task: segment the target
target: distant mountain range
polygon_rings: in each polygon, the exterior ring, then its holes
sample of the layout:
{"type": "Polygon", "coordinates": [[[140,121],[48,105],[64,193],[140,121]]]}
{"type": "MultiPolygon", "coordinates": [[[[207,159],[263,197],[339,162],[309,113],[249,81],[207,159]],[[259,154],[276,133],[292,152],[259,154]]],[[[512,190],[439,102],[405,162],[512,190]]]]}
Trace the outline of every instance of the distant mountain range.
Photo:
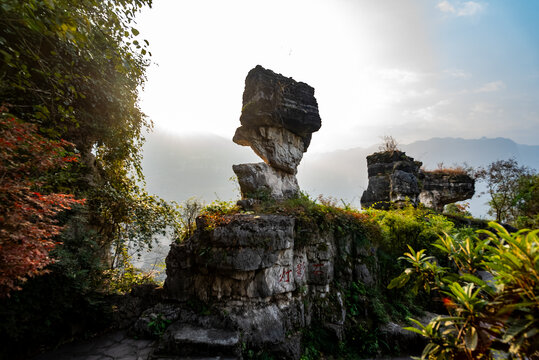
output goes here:
{"type": "MultiPolygon", "coordinates": [[[[216,200],[234,200],[240,198],[237,182],[233,179],[232,164],[255,162],[261,161],[250,148],[237,145],[230,140],[215,135],[180,136],[157,131],[148,135],[144,150],[143,168],[149,192],[158,195],[167,200],[182,202],[191,197],[196,197],[206,202],[216,200]]],[[[359,200],[367,185],[366,156],[379,150],[375,146],[367,148],[355,148],[324,153],[306,153],[298,169],[298,180],[301,188],[315,198],[321,193],[359,208],[359,200]]],[[[539,146],[522,145],[505,138],[487,139],[434,138],[400,146],[407,154],[422,162],[427,169],[436,168],[439,163],[449,166],[466,163],[474,167],[488,164],[496,160],[514,158],[521,164],[539,170],[539,146]]],[[[479,198],[475,195],[471,202],[472,213],[477,217],[486,215],[486,197],[479,198]]],[[[476,194],[481,191],[482,186],[478,186],[476,194]]]]}

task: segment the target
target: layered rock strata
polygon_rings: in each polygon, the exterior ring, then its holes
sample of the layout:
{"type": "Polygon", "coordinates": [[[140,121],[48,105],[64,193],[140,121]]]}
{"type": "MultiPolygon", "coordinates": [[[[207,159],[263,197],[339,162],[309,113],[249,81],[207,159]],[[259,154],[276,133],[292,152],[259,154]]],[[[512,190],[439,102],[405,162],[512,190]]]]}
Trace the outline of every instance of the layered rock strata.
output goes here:
{"type": "Polygon", "coordinates": [[[414,205],[418,205],[420,190],[420,185],[418,180],[420,168],[422,163],[407,156],[404,152],[398,151],[391,152],[379,152],[367,156],[367,164],[369,181],[367,190],[363,194],[361,198],[361,207],[366,208],[373,207],[379,209],[387,209],[391,203],[400,204],[409,201],[414,205]]]}
{"type": "MultiPolygon", "coordinates": [[[[316,325],[334,336],[335,341],[342,340],[346,317],[346,308],[339,284],[348,284],[352,281],[359,281],[373,286],[376,264],[373,245],[360,245],[353,234],[336,237],[333,231],[298,229],[295,218],[285,215],[266,215],[238,214],[224,217],[217,227],[202,217],[197,219],[197,230],[191,238],[181,244],[173,244],[166,260],[167,276],[164,287],[169,299],[181,304],[171,308],[161,305],[151,313],[161,313],[171,324],[162,336],[155,356],[171,354],[190,355],[195,353],[194,348],[211,349],[207,354],[240,357],[241,345],[257,351],[265,351],[280,359],[299,359],[301,355],[301,329],[316,325]],[[195,315],[186,306],[194,301],[211,304],[211,312],[195,315]]],[[[149,314],[145,323],[152,321],[149,314]]]]}
{"type": "Polygon", "coordinates": [[[263,194],[275,199],[285,199],[297,195],[299,188],[295,175],[300,162],[311,141],[312,133],[319,130],[321,125],[317,102],[314,96],[314,89],[308,85],[257,66],[249,72],[245,81],[242,113],[240,117],[241,126],[237,129],[232,141],[240,145],[250,146],[257,155],[261,157],[264,163],[235,165],[233,169],[238,179],[243,199],[259,197],[263,194]]]}
{"type": "Polygon", "coordinates": [[[475,179],[464,173],[447,170],[425,171],[421,169],[422,162],[416,161],[401,151],[380,152],[367,156],[368,177],[369,181],[367,190],[363,194],[361,200],[361,207],[366,208],[373,207],[379,209],[387,209],[392,204],[398,205],[409,202],[415,206],[421,203],[428,207],[441,212],[446,204],[469,199],[474,195],[475,187],[475,179]]]}
{"type": "Polygon", "coordinates": [[[475,180],[466,174],[462,174],[449,172],[429,172],[425,171],[424,174],[422,190],[419,196],[419,201],[428,207],[442,212],[446,204],[448,204],[472,198],[475,191],[475,180]]]}

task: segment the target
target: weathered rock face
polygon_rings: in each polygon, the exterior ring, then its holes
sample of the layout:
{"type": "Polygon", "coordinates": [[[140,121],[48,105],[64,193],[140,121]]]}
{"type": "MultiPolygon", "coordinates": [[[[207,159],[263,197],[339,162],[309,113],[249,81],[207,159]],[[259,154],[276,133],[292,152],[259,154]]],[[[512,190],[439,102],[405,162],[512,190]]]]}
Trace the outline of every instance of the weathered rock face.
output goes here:
{"type": "Polygon", "coordinates": [[[400,204],[409,201],[415,206],[421,203],[430,208],[435,209],[441,212],[446,204],[471,198],[474,193],[475,180],[466,174],[440,170],[432,172],[420,170],[422,163],[413,159],[400,151],[393,152],[380,152],[367,156],[369,182],[367,190],[362,194],[361,203],[363,208],[372,207],[382,209],[388,208],[391,203],[400,204]]]}
{"type": "Polygon", "coordinates": [[[245,84],[242,113],[240,119],[241,125],[236,131],[233,141],[240,145],[251,147],[255,153],[263,159],[265,163],[236,165],[233,169],[238,177],[243,198],[248,198],[255,194],[269,191],[270,196],[277,199],[289,198],[295,196],[299,191],[295,177],[296,172],[303,155],[310,144],[312,133],[320,129],[321,123],[313,88],[308,85],[257,66],[248,73],[245,84]]]}
{"type": "Polygon", "coordinates": [[[242,127],[270,127],[283,128],[301,137],[305,144],[304,149],[307,150],[312,133],[319,130],[321,125],[317,102],[314,96],[314,88],[304,83],[277,74],[258,65],[248,73],[245,83],[245,90],[243,96],[243,106],[240,120],[242,127]]]}
{"type": "Polygon", "coordinates": [[[184,344],[190,344],[210,335],[215,335],[208,346],[219,350],[222,355],[232,355],[237,353],[240,342],[254,349],[265,349],[277,358],[298,359],[301,354],[301,329],[316,323],[334,335],[336,340],[343,338],[346,315],[346,307],[338,285],[361,279],[366,285],[374,283],[373,270],[377,265],[373,258],[376,249],[368,245],[361,245],[351,236],[336,237],[332,231],[298,231],[295,218],[287,215],[268,215],[238,214],[224,217],[219,226],[209,226],[204,217],[197,219],[197,229],[194,235],[184,243],[172,245],[167,260],[167,277],[164,290],[170,298],[180,302],[194,299],[213,304],[214,313],[206,320],[207,326],[199,318],[195,319],[186,310],[176,311],[166,308],[158,310],[175,322],[162,337],[160,348],[162,353],[178,353],[184,344]],[[186,328],[194,331],[186,332],[186,328]]]}
{"type": "Polygon", "coordinates": [[[367,156],[367,161],[369,182],[367,190],[363,194],[361,200],[361,204],[363,208],[373,207],[382,209],[388,207],[390,203],[401,203],[408,200],[413,204],[417,205],[420,192],[418,181],[419,170],[422,164],[400,151],[392,152],[380,152],[367,156]]]}
{"type": "Polygon", "coordinates": [[[244,198],[260,198],[266,196],[276,199],[280,199],[291,198],[298,194],[299,188],[295,175],[276,170],[265,163],[255,163],[253,164],[247,164],[233,165],[233,171],[237,176],[241,191],[244,198]]]}
{"type": "Polygon", "coordinates": [[[299,136],[283,128],[273,127],[240,127],[237,130],[233,139],[237,144],[249,146],[268,164],[272,167],[288,174],[295,174],[304,152],[305,151],[303,139],[299,136]]]}
{"type": "Polygon", "coordinates": [[[419,201],[427,206],[427,207],[435,209],[441,212],[446,204],[469,199],[474,195],[475,189],[475,180],[468,175],[464,174],[460,174],[437,172],[423,172],[424,176],[422,190],[419,196],[419,201]]]}
{"type": "MultiPolygon", "coordinates": [[[[228,216],[228,223],[211,231],[199,231],[187,242],[173,246],[167,258],[167,278],[165,286],[169,295],[180,300],[193,296],[205,301],[227,299],[263,299],[295,291],[299,287],[305,285],[329,285],[333,279],[334,271],[333,267],[336,248],[331,244],[335,240],[331,238],[310,239],[308,246],[298,247],[295,243],[294,219],[290,216],[278,215],[242,215],[228,216]]],[[[206,228],[203,218],[198,218],[197,228],[206,228]]]]}

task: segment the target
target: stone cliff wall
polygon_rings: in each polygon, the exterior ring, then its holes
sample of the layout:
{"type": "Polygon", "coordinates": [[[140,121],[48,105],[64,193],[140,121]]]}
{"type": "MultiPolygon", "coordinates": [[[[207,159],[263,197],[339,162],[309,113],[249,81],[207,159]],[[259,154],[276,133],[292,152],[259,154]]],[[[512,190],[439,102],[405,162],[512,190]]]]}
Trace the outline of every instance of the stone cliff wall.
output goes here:
{"type": "Polygon", "coordinates": [[[284,215],[265,215],[239,214],[223,217],[221,225],[212,229],[203,217],[198,219],[197,230],[193,237],[181,244],[173,244],[167,259],[167,275],[165,290],[169,297],[181,303],[195,299],[212,305],[219,315],[204,325],[198,321],[176,319],[176,325],[168,329],[160,349],[165,353],[171,350],[170,339],[178,338],[174,333],[188,326],[203,332],[212,329],[228,336],[229,342],[236,345],[227,350],[229,355],[237,355],[240,342],[254,349],[264,349],[278,358],[297,359],[301,353],[301,329],[314,325],[322,327],[333,335],[336,341],[343,338],[346,314],[341,285],[357,280],[372,286],[375,281],[372,270],[376,268],[375,251],[371,244],[358,242],[354,235],[338,236],[332,231],[321,231],[314,229],[297,229],[295,217],[284,215]]]}
{"type": "Polygon", "coordinates": [[[472,198],[475,191],[475,180],[466,174],[453,173],[449,172],[444,173],[443,171],[429,172],[425,171],[424,174],[422,190],[419,196],[419,201],[428,207],[437,210],[441,212],[446,204],[448,204],[472,198]]]}

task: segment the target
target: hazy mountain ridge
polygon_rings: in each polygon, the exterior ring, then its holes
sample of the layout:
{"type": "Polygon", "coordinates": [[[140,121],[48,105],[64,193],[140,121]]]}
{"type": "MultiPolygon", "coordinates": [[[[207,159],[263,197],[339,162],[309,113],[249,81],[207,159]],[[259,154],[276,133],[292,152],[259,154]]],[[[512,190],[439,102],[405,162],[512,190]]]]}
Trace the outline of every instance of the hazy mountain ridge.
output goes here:
{"type": "MultiPolygon", "coordinates": [[[[143,168],[149,192],[156,194],[166,199],[181,202],[194,196],[208,202],[215,199],[226,200],[233,200],[239,197],[238,187],[235,181],[229,179],[234,176],[231,167],[236,164],[262,161],[248,148],[234,144],[231,140],[214,135],[196,135],[184,136],[157,131],[148,135],[144,150],[143,168]]],[[[378,150],[377,145],[366,148],[356,148],[320,153],[306,153],[298,169],[297,177],[301,188],[314,197],[321,194],[339,199],[358,207],[361,195],[367,186],[367,177],[366,156],[378,150]]],[[[475,167],[488,164],[499,159],[515,158],[520,164],[539,169],[539,145],[522,145],[505,138],[488,139],[433,138],[400,146],[408,155],[423,162],[425,168],[430,169],[436,168],[439,163],[449,166],[466,163],[475,167]]],[[[474,197],[471,202],[474,215],[484,215],[486,198],[474,197]]]]}
{"type": "Polygon", "coordinates": [[[477,139],[447,138],[434,138],[427,140],[418,141],[401,147],[411,156],[423,162],[425,167],[434,168],[442,161],[446,167],[455,164],[461,164],[465,162],[469,165],[475,167],[488,164],[493,161],[514,158],[521,164],[537,169],[539,168],[539,146],[525,145],[518,144],[511,140],[506,138],[483,138],[477,139]]]}

